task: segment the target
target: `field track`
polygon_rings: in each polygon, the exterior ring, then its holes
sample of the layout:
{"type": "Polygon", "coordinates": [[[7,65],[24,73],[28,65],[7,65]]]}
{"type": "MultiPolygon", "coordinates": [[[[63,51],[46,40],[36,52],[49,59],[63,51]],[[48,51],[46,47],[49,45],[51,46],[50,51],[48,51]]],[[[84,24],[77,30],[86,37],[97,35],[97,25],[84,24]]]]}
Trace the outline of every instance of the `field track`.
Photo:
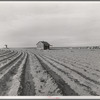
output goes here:
{"type": "Polygon", "coordinates": [[[51,50],[49,53],[44,53],[46,52],[30,49],[17,49],[9,50],[11,49],[7,50],[4,50],[0,51],[0,95],[3,96],[80,96],[78,95],[85,96],[99,96],[100,94],[100,79],[99,81],[100,74],[99,69],[90,67],[87,65],[86,67],[86,64],[80,62],[75,62],[75,60],[68,58],[64,59],[67,61],[63,61],[57,54],[58,57],[55,57],[57,56],[51,54],[51,50]]]}

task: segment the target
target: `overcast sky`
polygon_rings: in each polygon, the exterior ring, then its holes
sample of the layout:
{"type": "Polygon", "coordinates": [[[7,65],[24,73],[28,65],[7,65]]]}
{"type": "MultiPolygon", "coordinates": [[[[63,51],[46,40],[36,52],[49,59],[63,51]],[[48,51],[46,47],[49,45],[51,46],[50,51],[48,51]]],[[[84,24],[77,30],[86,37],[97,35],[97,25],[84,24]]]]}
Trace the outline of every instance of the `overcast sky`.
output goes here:
{"type": "Polygon", "coordinates": [[[6,44],[8,44],[9,47],[33,47],[37,45],[35,44],[39,41],[43,40],[48,42],[54,46],[77,46],[96,45],[100,45],[100,3],[96,2],[49,2],[41,2],[37,1],[39,2],[0,2],[0,47],[2,47],[6,44]]]}

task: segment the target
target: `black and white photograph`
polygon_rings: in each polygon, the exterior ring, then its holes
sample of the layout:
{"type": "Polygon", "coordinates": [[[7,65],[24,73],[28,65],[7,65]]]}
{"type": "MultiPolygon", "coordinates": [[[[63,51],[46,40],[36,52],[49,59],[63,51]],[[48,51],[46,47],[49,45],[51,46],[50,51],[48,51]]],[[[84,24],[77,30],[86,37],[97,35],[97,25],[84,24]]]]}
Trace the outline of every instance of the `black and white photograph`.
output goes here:
{"type": "Polygon", "coordinates": [[[100,2],[98,1],[95,2],[93,1],[88,2],[84,1],[43,1],[4,1],[6,2],[0,1],[0,96],[48,96],[49,99],[53,96],[57,96],[54,98],[58,99],[62,96],[72,96],[70,97],[77,96],[100,96],[100,2]]]}

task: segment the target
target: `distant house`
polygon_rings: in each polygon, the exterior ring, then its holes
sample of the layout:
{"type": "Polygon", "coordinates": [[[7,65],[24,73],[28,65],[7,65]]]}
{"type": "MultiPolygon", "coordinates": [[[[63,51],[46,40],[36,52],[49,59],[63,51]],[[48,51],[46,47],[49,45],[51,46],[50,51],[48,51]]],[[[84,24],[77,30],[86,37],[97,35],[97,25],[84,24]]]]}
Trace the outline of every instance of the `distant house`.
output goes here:
{"type": "Polygon", "coordinates": [[[35,45],[37,45],[37,49],[42,49],[43,50],[50,49],[50,44],[48,42],[44,41],[40,41],[35,45]]]}

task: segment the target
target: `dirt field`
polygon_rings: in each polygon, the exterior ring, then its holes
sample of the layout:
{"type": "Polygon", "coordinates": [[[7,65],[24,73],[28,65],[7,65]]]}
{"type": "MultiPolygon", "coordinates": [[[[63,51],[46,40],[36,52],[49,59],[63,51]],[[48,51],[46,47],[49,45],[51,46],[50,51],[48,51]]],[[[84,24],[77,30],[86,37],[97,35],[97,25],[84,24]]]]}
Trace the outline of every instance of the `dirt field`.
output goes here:
{"type": "Polygon", "coordinates": [[[0,50],[0,95],[3,96],[100,96],[100,49],[68,49],[68,48],[49,50],[40,50],[29,48],[31,49],[4,49],[0,50]]]}

